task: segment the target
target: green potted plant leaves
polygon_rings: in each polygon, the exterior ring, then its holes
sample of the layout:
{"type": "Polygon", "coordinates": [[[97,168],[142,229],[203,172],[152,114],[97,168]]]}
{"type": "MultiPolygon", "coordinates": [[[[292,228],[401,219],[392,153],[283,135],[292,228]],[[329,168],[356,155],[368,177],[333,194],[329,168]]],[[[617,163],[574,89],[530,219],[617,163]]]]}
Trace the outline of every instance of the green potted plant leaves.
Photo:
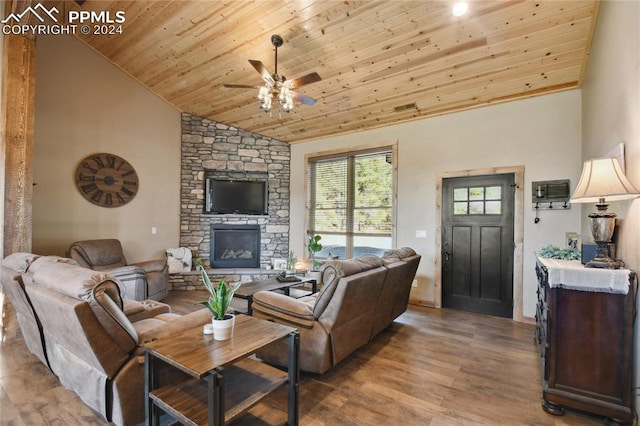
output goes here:
{"type": "Polygon", "coordinates": [[[203,283],[209,294],[208,300],[201,302],[213,313],[212,323],[214,339],[219,340],[226,340],[232,337],[235,320],[235,315],[227,313],[231,301],[235,292],[240,286],[242,282],[237,282],[229,286],[224,279],[220,279],[216,285],[212,283],[202,264],[197,265],[202,277],[203,283]]]}
{"type": "Polygon", "coordinates": [[[289,253],[287,260],[286,269],[286,273],[289,275],[295,275],[296,272],[295,265],[297,261],[293,250],[292,249],[289,253]]]}
{"type": "Polygon", "coordinates": [[[321,235],[314,235],[309,237],[309,240],[307,246],[311,262],[310,271],[318,271],[318,267],[322,264],[315,259],[316,253],[322,250],[323,246],[319,241],[321,240],[321,235]]]}
{"type": "Polygon", "coordinates": [[[309,266],[308,276],[316,280],[316,284],[319,285],[321,284],[321,274],[319,270],[319,266],[321,265],[321,261],[316,260],[316,254],[324,248],[320,242],[321,238],[320,234],[310,236],[308,241],[307,248],[309,255],[311,265],[309,266]]]}

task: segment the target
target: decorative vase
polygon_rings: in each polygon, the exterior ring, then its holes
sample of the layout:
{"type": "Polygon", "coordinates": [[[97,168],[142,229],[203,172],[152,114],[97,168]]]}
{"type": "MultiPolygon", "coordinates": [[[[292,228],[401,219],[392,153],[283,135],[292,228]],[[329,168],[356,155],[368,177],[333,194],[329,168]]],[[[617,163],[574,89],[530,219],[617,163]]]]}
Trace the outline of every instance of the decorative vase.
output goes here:
{"type": "Polygon", "coordinates": [[[213,334],[214,340],[226,340],[230,339],[233,335],[233,331],[235,323],[235,315],[230,314],[226,314],[223,320],[212,319],[213,334]]]}

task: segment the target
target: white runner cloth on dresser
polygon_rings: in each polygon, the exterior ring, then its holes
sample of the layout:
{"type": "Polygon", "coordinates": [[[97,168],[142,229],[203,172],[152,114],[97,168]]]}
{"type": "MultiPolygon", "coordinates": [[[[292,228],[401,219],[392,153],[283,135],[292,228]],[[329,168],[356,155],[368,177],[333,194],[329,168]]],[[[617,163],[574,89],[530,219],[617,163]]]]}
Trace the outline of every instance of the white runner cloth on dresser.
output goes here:
{"type": "Polygon", "coordinates": [[[624,294],[628,293],[632,271],[628,269],[613,269],[585,268],[578,260],[566,260],[537,257],[537,262],[541,265],[545,266],[548,272],[548,283],[551,288],[562,288],[572,290],[624,294]]]}

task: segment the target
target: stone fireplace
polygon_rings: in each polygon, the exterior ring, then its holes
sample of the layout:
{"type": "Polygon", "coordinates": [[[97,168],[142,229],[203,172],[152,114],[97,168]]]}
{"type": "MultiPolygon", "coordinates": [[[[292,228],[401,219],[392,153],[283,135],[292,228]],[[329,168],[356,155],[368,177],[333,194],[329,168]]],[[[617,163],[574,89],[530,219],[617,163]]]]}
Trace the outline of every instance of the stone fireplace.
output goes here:
{"type": "MultiPolygon", "coordinates": [[[[191,114],[182,113],[180,238],[179,245],[190,249],[194,256],[203,260],[212,277],[221,277],[230,281],[263,275],[273,272],[268,269],[273,258],[286,258],[289,252],[290,148],[288,143],[191,114]],[[268,182],[268,213],[264,215],[226,214],[212,214],[205,211],[205,181],[207,176],[227,180],[259,180],[268,182]],[[219,246],[214,240],[212,233],[213,226],[222,226],[223,232],[227,229],[236,229],[240,224],[240,228],[251,226],[258,229],[257,248],[249,250],[232,246],[226,256],[236,256],[224,266],[216,254],[219,246]],[[236,268],[242,270],[242,276],[233,276],[236,268]],[[251,257],[251,267],[245,257],[251,257]],[[215,269],[220,269],[220,274],[216,274],[215,269]]],[[[176,274],[173,278],[174,288],[198,288],[200,276],[194,270],[194,275],[176,274]]],[[[230,242],[236,243],[235,236],[230,242]]]]}
{"type": "Polygon", "coordinates": [[[212,224],[210,234],[210,263],[213,268],[260,268],[260,249],[261,245],[260,238],[261,231],[259,225],[219,224],[212,224]]]}

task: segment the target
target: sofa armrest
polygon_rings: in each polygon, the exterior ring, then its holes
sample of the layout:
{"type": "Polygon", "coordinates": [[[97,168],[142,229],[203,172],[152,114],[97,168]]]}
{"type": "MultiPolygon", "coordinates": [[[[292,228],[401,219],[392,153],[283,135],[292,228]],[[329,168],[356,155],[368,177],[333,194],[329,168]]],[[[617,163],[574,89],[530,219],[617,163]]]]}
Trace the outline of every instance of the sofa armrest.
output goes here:
{"type": "Polygon", "coordinates": [[[146,300],[140,301],[127,299],[123,299],[123,311],[132,323],[144,319],[153,318],[158,315],[171,312],[171,307],[167,304],[151,300],[146,300]]]}
{"type": "Polygon", "coordinates": [[[125,298],[140,301],[146,300],[148,296],[147,281],[147,277],[145,271],[140,267],[133,265],[128,265],[108,270],[108,273],[114,276],[122,284],[123,288],[122,288],[125,298]]]}
{"type": "Polygon", "coordinates": [[[141,267],[134,265],[125,265],[127,266],[122,266],[115,268],[102,271],[113,275],[118,278],[122,278],[131,277],[138,275],[144,275],[145,271],[141,267]]]}
{"type": "Polygon", "coordinates": [[[299,299],[295,299],[281,294],[269,291],[262,291],[254,294],[253,297],[252,309],[254,313],[258,312],[260,317],[264,317],[278,319],[294,326],[306,328],[312,328],[316,320],[313,314],[313,305],[305,302],[299,299]]]}
{"type": "Polygon", "coordinates": [[[142,269],[147,273],[152,272],[163,272],[167,267],[167,259],[157,259],[155,260],[151,260],[138,262],[134,263],[130,263],[129,266],[136,266],[142,269]]]}
{"type": "Polygon", "coordinates": [[[142,333],[138,334],[138,344],[142,345],[151,341],[158,340],[176,335],[186,330],[202,326],[212,321],[212,314],[208,309],[204,308],[186,315],[181,316],[152,328],[142,333]]]}

